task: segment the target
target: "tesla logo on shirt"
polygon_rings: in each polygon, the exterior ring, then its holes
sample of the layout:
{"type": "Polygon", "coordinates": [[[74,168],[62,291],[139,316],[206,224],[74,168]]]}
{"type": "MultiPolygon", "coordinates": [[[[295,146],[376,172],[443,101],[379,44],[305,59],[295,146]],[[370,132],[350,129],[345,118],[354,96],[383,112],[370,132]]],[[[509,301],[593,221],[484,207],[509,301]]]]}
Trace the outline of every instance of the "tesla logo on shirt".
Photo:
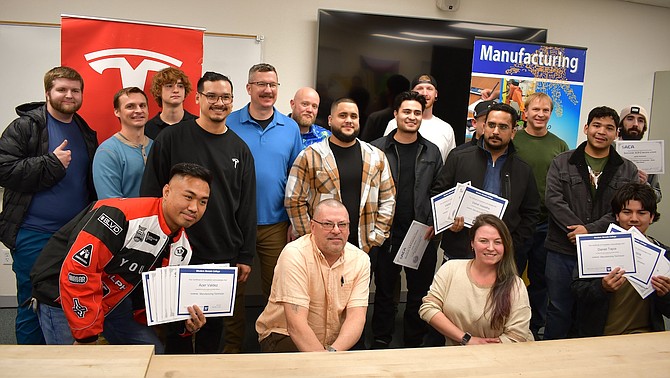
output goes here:
{"type": "Polygon", "coordinates": [[[239,165],[239,159],[235,158],[232,158],[232,162],[234,163],[234,167],[236,170],[238,163],[239,165]]]}

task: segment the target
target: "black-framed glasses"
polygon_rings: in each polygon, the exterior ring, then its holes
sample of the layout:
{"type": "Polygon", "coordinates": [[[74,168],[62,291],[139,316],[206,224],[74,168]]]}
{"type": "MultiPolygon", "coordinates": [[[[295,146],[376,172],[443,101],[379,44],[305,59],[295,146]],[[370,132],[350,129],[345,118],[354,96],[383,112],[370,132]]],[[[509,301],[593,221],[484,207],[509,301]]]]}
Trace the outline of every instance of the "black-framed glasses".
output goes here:
{"type": "Polygon", "coordinates": [[[232,103],[234,96],[230,94],[219,95],[208,93],[206,94],[201,92],[197,92],[206,98],[206,100],[209,104],[213,104],[217,103],[220,99],[224,104],[228,104],[232,103]]]}
{"type": "Polygon", "coordinates": [[[329,232],[333,230],[335,226],[337,226],[339,230],[346,230],[349,228],[350,222],[341,222],[335,223],[328,221],[321,222],[313,219],[311,220],[313,221],[320,225],[325,231],[329,232]]]}
{"type": "Polygon", "coordinates": [[[261,88],[269,87],[271,89],[277,89],[277,87],[281,84],[277,82],[267,82],[259,81],[257,82],[252,82],[248,83],[258,87],[261,88]]]}

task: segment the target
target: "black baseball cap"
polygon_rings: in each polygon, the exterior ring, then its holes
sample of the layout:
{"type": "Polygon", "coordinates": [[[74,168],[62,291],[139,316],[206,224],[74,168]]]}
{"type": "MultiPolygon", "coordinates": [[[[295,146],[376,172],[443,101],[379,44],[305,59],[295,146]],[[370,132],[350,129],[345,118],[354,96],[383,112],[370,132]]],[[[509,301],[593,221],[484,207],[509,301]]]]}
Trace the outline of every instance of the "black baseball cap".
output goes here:
{"type": "Polygon", "coordinates": [[[412,89],[417,86],[416,85],[424,83],[430,84],[434,86],[437,90],[437,82],[435,78],[431,75],[427,74],[421,74],[417,76],[412,80],[410,89],[412,89]]]}
{"type": "Polygon", "coordinates": [[[492,100],[487,100],[489,101],[482,101],[478,103],[475,107],[473,114],[474,118],[477,118],[482,115],[486,115],[488,113],[489,109],[492,105],[496,103],[496,102],[492,100]]]}

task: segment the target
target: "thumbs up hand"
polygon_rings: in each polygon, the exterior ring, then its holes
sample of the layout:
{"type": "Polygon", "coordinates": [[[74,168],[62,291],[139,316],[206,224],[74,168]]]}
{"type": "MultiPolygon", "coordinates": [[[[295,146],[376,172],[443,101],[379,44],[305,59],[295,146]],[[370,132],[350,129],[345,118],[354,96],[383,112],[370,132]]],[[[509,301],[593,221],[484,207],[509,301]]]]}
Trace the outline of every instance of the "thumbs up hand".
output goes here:
{"type": "Polygon", "coordinates": [[[65,150],[66,146],[67,148],[68,142],[66,138],[53,152],[66,169],[67,169],[71,161],[71,151],[69,150],[65,150]]]}

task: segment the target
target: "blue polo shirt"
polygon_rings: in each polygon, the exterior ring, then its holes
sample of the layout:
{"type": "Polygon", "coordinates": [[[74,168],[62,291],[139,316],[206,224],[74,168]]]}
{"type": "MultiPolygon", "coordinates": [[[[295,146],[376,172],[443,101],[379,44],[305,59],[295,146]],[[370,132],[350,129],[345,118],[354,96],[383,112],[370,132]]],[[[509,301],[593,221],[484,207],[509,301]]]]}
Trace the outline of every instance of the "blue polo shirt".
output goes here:
{"type": "Polygon", "coordinates": [[[302,142],[299,126],[290,118],[282,114],[275,108],[272,121],[264,129],[249,115],[249,103],[243,108],[231,113],[226,120],[226,125],[244,140],[254,157],[256,177],[257,221],[258,225],[269,225],[289,220],[284,205],[284,199],[286,183],[291,166],[302,149],[302,142]]]}

